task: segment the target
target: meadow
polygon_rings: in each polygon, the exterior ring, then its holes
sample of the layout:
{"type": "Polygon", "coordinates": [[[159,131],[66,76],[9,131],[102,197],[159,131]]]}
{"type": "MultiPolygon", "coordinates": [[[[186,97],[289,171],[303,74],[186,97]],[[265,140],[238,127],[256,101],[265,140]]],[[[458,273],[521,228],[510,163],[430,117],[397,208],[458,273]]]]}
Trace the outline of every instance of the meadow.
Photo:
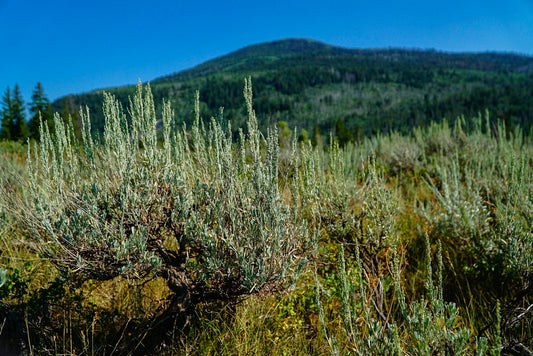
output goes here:
{"type": "Polygon", "coordinates": [[[246,80],[244,94],[248,120],[235,136],[230,123],[221,115],[204,120],[197,95],[193,125],[177,125],[170,103],[163,103],[157,113],[149,86],[138,85],[127,109],[110,94],[103,94],[104,132],[95,136],[88,111],[80,111],[81,131],[77,131],[70,120],[56,115],[52,126],[41,126],[41,141],[25,144],[6,142],[0,143],[0,345],[32,355],[176,354],[193,355],[491,355],[524,353],[532,346],[533,174],[533,147],[530,133],[511,127],[486,113],[436,122],[408,133],[389,132],[340,143],[334,136],[311,139],[275,125],[260,131],[253,105],[251,81],[246,80]]]}

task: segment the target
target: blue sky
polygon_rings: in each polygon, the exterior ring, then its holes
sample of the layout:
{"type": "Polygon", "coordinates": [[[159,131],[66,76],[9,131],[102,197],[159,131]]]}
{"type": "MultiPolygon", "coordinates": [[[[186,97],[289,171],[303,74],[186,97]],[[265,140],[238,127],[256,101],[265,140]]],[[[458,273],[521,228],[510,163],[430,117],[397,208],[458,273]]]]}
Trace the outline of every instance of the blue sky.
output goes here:
{"type": "Polygon", "coordinates": [[[507,51],[533,55],[533,0],[480,1],[476,0],[420,1],[345,1],[283,0],[258,1],[224,0],[218,1],[180,0],[120,1],[0,0],[0,93],[19,83],[25,102],[31,100],[31,92],[38,81],[42,83],[50,100],[72,93],[78,93],[95,89],[136,83],[137,78],[146,81],[185,69],[251,44],[279,39],[300,37],[316,39],[330,44],[354,48],[372,48],[395,47],[433,49],[448,51],[507,51]]]}

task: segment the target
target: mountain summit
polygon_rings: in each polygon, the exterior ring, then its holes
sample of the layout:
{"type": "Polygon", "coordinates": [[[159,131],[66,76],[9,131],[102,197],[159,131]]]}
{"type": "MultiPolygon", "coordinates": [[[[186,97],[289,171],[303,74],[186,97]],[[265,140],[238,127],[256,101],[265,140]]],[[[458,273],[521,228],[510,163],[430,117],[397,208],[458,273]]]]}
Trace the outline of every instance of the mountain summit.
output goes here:
{"type": "MultiPolygon", "coordinates": [[[[286,121],[288,126],[320,132],[344,132],[347,140],[382,131],[396,130],[405,132],[444,118],[452,120],[461,115],[472,117],[488,109],[494,120],[503,119],[510,125],[520,125],[528,130],[533,119],[533,57],[506,53],[451,53],[429,50],[392,48],[388,49],[347,49],[308,39],[285,39],[252,45],[211,60],[190,69],[158,78],[151,82],[155,102],[159,103],[165,98],[171,101],[178,122],[191,122],[196,90],[200,92],[200,103],[203,117],[218,116],[220,107],[224,107],[224,116],[236,130],[245,121],[245,110],[242,95],[244,77],[251,76],[254,88],[254,105],[260,124],[264,126],[275,121],[286,121]]],[[[56,111],[68,107],[73,114],[79,111],[79,106],[89,106],[94,126],[98,131],[103,128],[102,96],[99,90],[62,99],[54,103],[56,111]]],[[[106,89],[126,105],[134,90],[134,86],[106,89]]]]}
{"type": "Polygon", "coordinates": [[[307,39],[285,39],[274,41],[251,45],[235,51],[223,56],[210,60],[193,68],[158,78],[153,81],[153,83],[162,82],[167,82],[182,81],[228,71],[238,72],[239,71],[252,70],[260,66],[273,62],[277,60],[295,55],[300,55],[313,54],[334,49],[342,49],[315,40],[307,39]]]}

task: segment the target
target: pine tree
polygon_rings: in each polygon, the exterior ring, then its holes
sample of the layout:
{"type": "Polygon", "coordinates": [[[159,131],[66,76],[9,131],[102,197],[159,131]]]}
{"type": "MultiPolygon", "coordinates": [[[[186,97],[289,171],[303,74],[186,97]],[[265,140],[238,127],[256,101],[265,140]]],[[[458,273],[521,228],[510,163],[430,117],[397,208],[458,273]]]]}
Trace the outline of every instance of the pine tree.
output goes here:
{"type": "Polygon", "coordinates": [[[31,118],[29,122],[29,132],[30,138],[35,139],[39,139],[39,132],[40,122],[46,123],[49,127],[52,125],[53,117],[52,108],[50,103],[44,92],[44,88],[39,81],[35,86],[32,97],[32,101],[30,107],[31,118]]]}
{"type": "Polygon", "coordinates": [[[345,123],[343,119],[338,119],[336,122],[335,130],[336,136],[342,148],[346,143],[350,142],[351,136],[350,132],[349,130],[345,128],[345,123]]]}
{"type": "Polygon", "coordinates": [[[12,139],[11,138],[12,116],[12,105],[11,92],[9,87],[8,87],[2,99],[3,103],[3,107],[1,113],[1,120],[2,126],[0,132],[0,138],[8,140],[12,139]]]}
{"type": "Polygon", "coordinates": [[[12,140],[25,141],[27,140],[29,134],[27,124],[25,118],[25,109],[23,100],[19,85],[17,83],[13,92],[12,105],[12,117],[11,138],[12,140]]]}

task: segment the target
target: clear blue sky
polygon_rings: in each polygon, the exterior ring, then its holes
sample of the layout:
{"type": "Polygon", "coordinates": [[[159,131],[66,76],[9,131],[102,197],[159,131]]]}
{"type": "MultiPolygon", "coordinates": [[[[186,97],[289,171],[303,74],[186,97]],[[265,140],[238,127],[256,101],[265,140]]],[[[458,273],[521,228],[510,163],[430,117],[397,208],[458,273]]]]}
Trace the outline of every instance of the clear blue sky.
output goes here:
{"type": "Polygon", "coordinates": [[[285,38],[303,37],[319,40],[330,44],[354,48],[404,47],[453,51],[509,51],[533,55],[533,0],[497,0],[400,1],[360,0],[344,1],[284,0],[254,1],[228,0],[120,1],[0,0],[0,94],[17,83],[21,86],[25,102],[29,101],[36,82],[41,81],[50,100],[72,93],[78,93],[94,89],[136,83],[138,77],[144,81],[185,69],[251,44],[285,38]]]}

